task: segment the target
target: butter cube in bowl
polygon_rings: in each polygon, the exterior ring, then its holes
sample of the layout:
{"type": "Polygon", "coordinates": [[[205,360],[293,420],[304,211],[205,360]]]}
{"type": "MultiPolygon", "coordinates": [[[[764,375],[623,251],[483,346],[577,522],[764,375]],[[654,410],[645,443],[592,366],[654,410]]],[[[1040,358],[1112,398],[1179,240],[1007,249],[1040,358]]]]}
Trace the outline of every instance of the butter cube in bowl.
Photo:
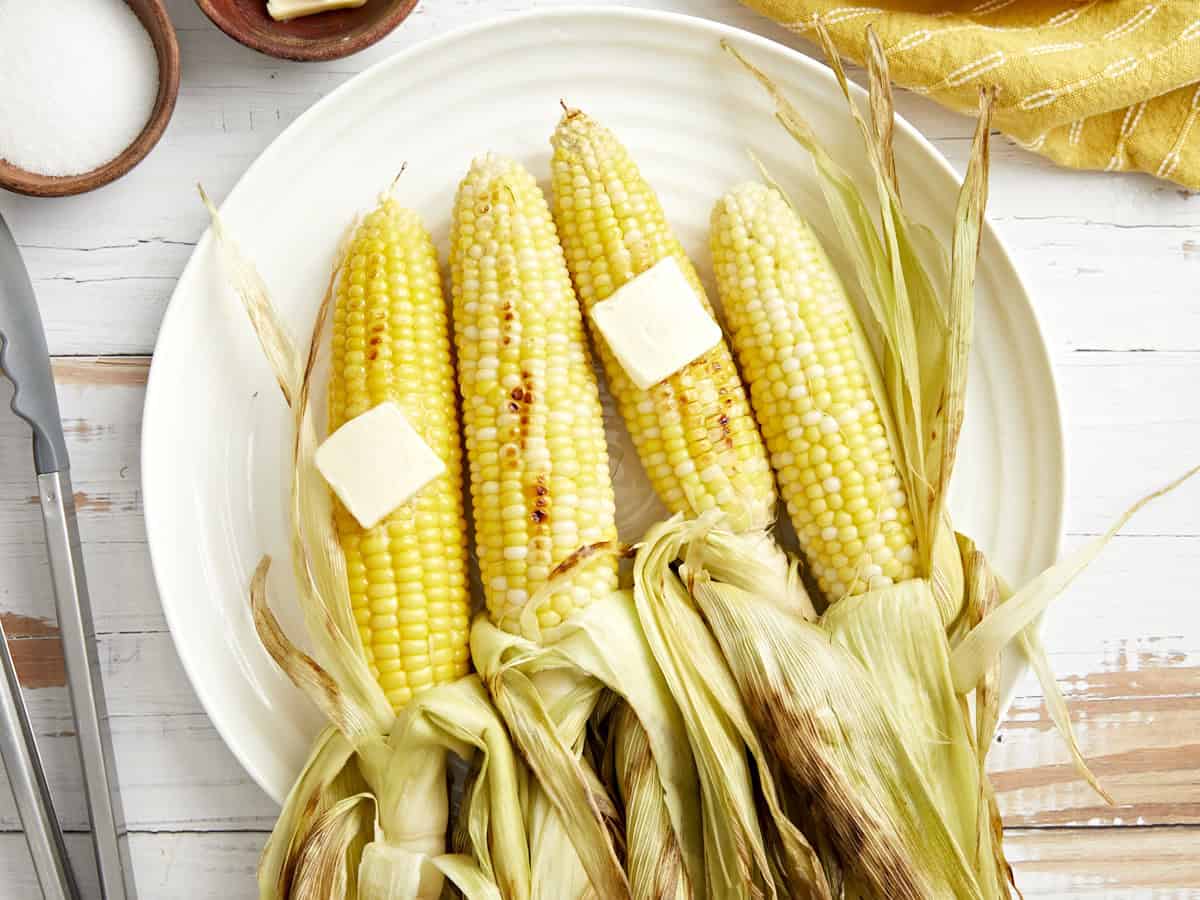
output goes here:
{"type": "Polygon", "coordinates": [[[318,61],[338,59],[354,54],[376,43],[390,33],[412,12],[418,0],[269,0],[197,0],[197,4],[213,23],[229,36],[246,46],[273,57],[302,61],[318,61]]]}

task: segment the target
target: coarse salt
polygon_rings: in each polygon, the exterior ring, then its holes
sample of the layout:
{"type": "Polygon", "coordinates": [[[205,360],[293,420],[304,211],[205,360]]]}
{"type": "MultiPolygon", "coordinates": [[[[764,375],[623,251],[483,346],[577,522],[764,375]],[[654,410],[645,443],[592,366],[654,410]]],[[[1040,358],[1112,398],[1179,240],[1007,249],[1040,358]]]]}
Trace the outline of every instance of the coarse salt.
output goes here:
{"type": "Polygon", "coordinates": [[[152,114],[158,89],[158,64],[154,46],[145,28],[124,0],[0,0],[0,158],[27,171],[50,176],[76,175],[92,171],[112,161],[138,137],[152,114]]]}

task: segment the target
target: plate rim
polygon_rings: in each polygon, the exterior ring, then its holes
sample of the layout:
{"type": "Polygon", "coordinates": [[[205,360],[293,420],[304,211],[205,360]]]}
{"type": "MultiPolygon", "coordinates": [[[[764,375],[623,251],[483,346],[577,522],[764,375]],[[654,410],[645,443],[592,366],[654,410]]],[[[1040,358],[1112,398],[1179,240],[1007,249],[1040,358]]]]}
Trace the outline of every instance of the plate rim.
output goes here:
{"type": "MultiPolygon", "coordinates": [[[[537,8],[490,17],[414,43],[376,62],[318,99],[264,147],[237,179],[217,208],[223,210],[293,134],[347,93],[361,89],[362,83],[377,79],[393,67],[402,67],[409,58],[491,30],[518,25],[527,20],[560,20],[601,16],[629,22],[645,22],[697,29],[717,37],[729,37],[772,53],[782,53],[789,61],[806,69],[809,75],[838,89],[833,70],[825,63],[769,37],[705,17],[672,11],[591,3],[577,6],[537,8]]],[[[142,410],[140,459],[143,518],[154,583],[176,655],[210,723],[244,771],[273,801],[284,802],[259,766],[250,759],[230,733],[217,698],[196,671],[180,640],[182,625],[165,599],[168,576],[165,549],[156,552],[153,524],[164,524],[152,476],[157,468],[148,435],[155,432],[163,376],[156,378],[158,345],[170,327],[182,284],[211,252],[212,229],[210,224],[196,243],[172,291],[156,334],[142,410]]],[[[1054,559],[1060,555],[1067,513],[1067,452],[1060,392],[1042,320],[1025,282],[1006,245],[986,215],[983,239],[992,243],[991,262],[1007,268],[1021,295],[1015,310],[1025,315],[1036,339],[1035,362],[1048,373],[1049,396],[1041,399],[1053,421],[1057,450],[1055,464],[1058,474],[1055,501],[1059,514],[1052,547],[1054,559]]],[[[897,113],[897,128],[926,152],[932,163],[960,185],[963,180],[939,149],[905,118],[897,113]]],[[[1022,663],[1010,683],[1002,685],[1000,715],[1002,720],[1013,699],[1017,682],[1028,669],[1028,663],[1022,663]]],[[[866,99],[866,90],[851,81],[850,88],[856,103],[866,99]]]]}

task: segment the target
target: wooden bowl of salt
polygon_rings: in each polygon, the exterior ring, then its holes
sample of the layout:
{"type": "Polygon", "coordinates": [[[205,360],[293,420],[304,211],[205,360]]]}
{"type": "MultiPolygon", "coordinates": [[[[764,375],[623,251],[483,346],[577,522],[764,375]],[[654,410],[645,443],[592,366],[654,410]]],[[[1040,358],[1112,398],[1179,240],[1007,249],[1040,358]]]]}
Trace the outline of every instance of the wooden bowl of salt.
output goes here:
{"type": "Polygon", "coordinates": [[[14,96],[0,100],[10,111],[7,128],[0,122],[0,188],[36,197],[68,196],[94,190],[123,176],[146,156],[162,136],[174,110],[180,81],[180,56],[176,33],[161,0],[129,0],[122,6],[110,0],[60,0],[54,3],[16,3],[0,6],[0,52],[14,96]],[[5,30],[17,44],[5,48],[5,30]],[[47,41],[55,40],[53,55],[46,52],[47,41]],[[46,68],[41,57],[60,62],[46,68]]]}

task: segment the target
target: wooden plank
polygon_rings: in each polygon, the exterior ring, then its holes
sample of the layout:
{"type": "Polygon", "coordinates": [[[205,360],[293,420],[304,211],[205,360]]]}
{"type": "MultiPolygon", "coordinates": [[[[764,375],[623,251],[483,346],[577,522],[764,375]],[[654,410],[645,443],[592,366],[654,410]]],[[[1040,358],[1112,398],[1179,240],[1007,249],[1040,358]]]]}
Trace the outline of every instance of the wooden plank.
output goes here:
{"type": "Polygon", "coordinates": [[[1197,666],[1136,668],[1136,653],[1125,659],[1128,667],[1060,679],[1083,752],[1095,773],[1113,796],[1115,804],[1108,807],[1077,775],[1038,695],[1026,694],[1017,698],[990,754],[990,769],[1006,825],[1015,826],[1071,825],[1076,826],[1170,824],[1200,824],[1200,670],[1197,666]]]}
{"type": "MultiPolygon", "coordinates": [[[[255,872],[265,833],[255,832],[223,833],[135,833],[130,836],[130,851],[139,896],[156,900],[256,900],[255,872]]],[[[0,834],[0,872],[4,873],[4,897],[36,898],[40,895],[23,837],[17,833],[0,834]]],[[[68,850],[80,876],[80,888],[85,897],[99,897],[99,890],[87,834],[68,834],[68,850]]]]}
{"type": "MultiPolygon", "coordinates": [[[[1200,404],[1195,401],[1200,378],[1200,352],[1155,352],[1135,353],[1101,352],[1070,354],[1057,360],[1057,371],[1066,429],[1068,465],[1067,533],[1102,534],[1122,510],[1139,497],[1197,464],[1200,444],[1200,404]]],[[[1200,531],[1197,497],[1200,485],[1193,483],[1141,512],[1124,530],[1124,534],[1196,536],[1200,531]]]]}
{"type": "MultiPolygon", "coordinates": [[[[128,822],[132,828],[167,828],[216,829],[262,827],[270,823],[277,810],[272,801],[255,786],[208,720],[182,669],[169,634],[162,632],[139,634],[113,633],[98,637],[100,662],[111,719],[115,752],[128,822]]],[[[69,698],[64,686],[28,688],[25,694],[60,813],[69,827],[82,827],[85,822],[84,800],[69,698]]],[[[0,830],[15,828],[17,821],[11,795],[0,785],[0,830]]],[[[14,648],[29,642],[13,640],[14,648]]]]}
{"type": "MultiPolygon", "coordinates": [[[[180,704],[179,712],[113,716],[112,723],[114,747],[127,820],[130,829],[212,831],[271,828],[279,808],[254,785],[194,701],[180,704]]],[[[38,713],[38,739],[59,814],[66,828],[81,830],[88,826],[72,720],[65,710],[51,717],[38,713]]],[[[0,831],[19,830],[19,821],[4,779],[0,776],[0,831]]],[[[152,664],[131,667],[148,678],[158,674],[152,664]]]]}
{"type": "Polygon", "coordinates": [[[1200,898],[1200,828],[1056,829],[1010,831],[1006,838],[1007,851],[1015,869],[1017,883],[1026,898],[1075,898],[1091,900],[1182,900],[1200,898]]]}
{"type": "MultiPolygon", "coordinates": [[[[1014,865],[1017,882],[1027,900],[1183,900],[1200,896],[1200,828],[1133,828],[1127,829],[1045,829],[1010,831],[1007,836],[1007,850],[1014,865]]],[[[131,851],[141,895],[161,900],[250,900],[257,897],[253,875],[266,834],[259,832],[209,833],[142,833],[131,835],[131,851]]],[[[36,896],[36,885],[21,835],[0,833],[0,870],[7,874],[6,888],[15,896],[36,896]]],[[[87,858],[88,847],[85,835],[68,835],[69,850],[89,874],[83,890],[95,893],[94,881],[87,858]]]]}

